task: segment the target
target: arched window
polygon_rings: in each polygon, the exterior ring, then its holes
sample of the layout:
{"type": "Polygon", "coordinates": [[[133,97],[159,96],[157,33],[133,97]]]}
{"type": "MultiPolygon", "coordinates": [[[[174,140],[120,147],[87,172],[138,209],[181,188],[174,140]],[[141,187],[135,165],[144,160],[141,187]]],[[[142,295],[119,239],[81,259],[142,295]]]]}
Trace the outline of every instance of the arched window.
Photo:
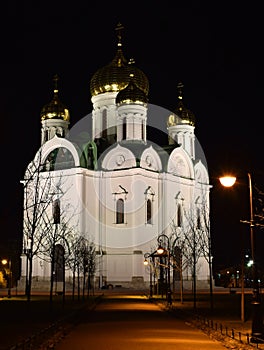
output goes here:
{"type": "Polygon", "coordinates": [[[116,223],[119,224],[124,223],[124,200],[122,199],[118,199],[116,203],[116,223]]]}
{"type": "Polygon", "coordinates": [[[177,209],[177,226],[180,227],[182,226],[182,215],[181,206],[182,205],[178,204],[177,209]]]}
{"type": "Polygon", "coordinates": [[[45,140],[43,141],[48,141],[49,139],[49,130],[47,129],[45,129],[45,140]]]}
{"type": "Polygon", "coordinates": [[[56,199],[53,203],[53,220],[54,224],[59,224],[60,222],[60,203],[59,199],[56,199]]]}
{"type": "Polygon", "coordinates": [[[66,169],[73,168],[75,165],[74,159],[72,153],[67,149],[63,147],[59,147],[51,151],[47,157],[45,161],[45,163],[49,164],[49,169],[47,170],[52,171],[62,169],[66,169]]]}
{"type": "Polygon", "coordinates": [[[102,136],[103,138],[107,138],[107,111],[105,108],[102,113],[102,136]]]}
{"type": "Polygon", "coordinates": [[[64,249],[62,245],[58,244],[55,246],[54,257],[54,282],[63,282],[64,280],[64,249]]]}
{"type": "Polygon", "coordinates": [[[59,137],[63,137],[63,128],[59,127],[57,127],[56,130],[56,135],[59,137]]]}
{"type": "Polygon", "coordinates": [[[147,223],[150,224],[152,223],[152,204],[150,199],[148,199],[146,203],[147,209],[146,207],[147,211],[147,223]]]}
{"type": "Polygon", "coordinates": [[[90,141],[87,146],[87,165],[88,169],[96,169],[97,153],[97,148],[95,143],[93,142],[95,141],[90,141]]]}
{"type": "Polygon", "coordinates": [[[123,140],[127,139],[126,138],[126,118],[124,118],[123,121],[123,140]]]}
{"type": "Polygon", "coordinates": [[[201,221],[200,214],[200,210],[198,207],[197,212],[197,229],[201,229],[201,221]]]}

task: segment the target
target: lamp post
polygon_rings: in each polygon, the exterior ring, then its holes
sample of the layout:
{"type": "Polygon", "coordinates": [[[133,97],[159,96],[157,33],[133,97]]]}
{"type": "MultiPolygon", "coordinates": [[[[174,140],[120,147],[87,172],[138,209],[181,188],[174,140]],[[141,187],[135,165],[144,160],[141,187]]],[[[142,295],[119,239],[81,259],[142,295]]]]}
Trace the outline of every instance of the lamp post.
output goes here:
{"type": "Polygon", "coordinates": [[[167,255],[167,260],[168,262],[166,266],[165,265],[167,272],[167,292],[166,290],[167,301],[170,305],[172,301],[171,298],[171,291],[170,274],[170,270],[171,250],[171,246],[170,248],[171,243],[169,238],[166,234],[162,234],[158,236],[157,240],[159,244],[157,251],[157,254],[161,256],[165,255],[166,257],[167,255]]]}
{"type": "Polygon", "coordinates": [[[8,298],[11,298],[11,292],[12,276],[12,272],[11,259],[2,259],[1,263],[5,266],[6,265],[8,265],[8,270],[7,268],[8,274],[8,298]]]}
{"type": "MultiPolygon", "coordinates": [[[[250,228],[251,253],[253,264],[252,263],[253,281],[253,288],[252,303],[251,301],[252,307],[252,323],[251,342],[258,343],[264,340],[263,333],[263,325],[261,309],[261,298],[259,289],[258,272],[256,264],[255,253],[255,244],[254,229],[255,225],[254,220],[253,206],[252,185],[252,181],[251,174],[248,172],[249,197],[250,211],[250,221],[242,220],[240,222],[249,224],[250,228]]],[[[225,176],[220,178],[221,184],[226,187],[230,187],[234,185],[236,181],[236,178],[232,176],[225,176]]]]}
{"type": "Polygon", "coordinates": [[[152,279],[153,265],[153,254],[147,253],[145,253],[144,256],[144,265],[146,266],[150,265],[150,271],[149,292],[150,298],[152,298],[153,294],[153,288],[152,279]],[[152,262],[149,264],[148,260],[146,259],[151,258],[152,260],[152,262]]]}
{"type": "Polygon", "coordinates": [[[32,259],[31,252],[32,252],[31,248],[25,248],[24,251],[24,253],[26,257],[26,272],[25,289],[25,295],[28,296],[29,294],[29,280],[30,278],[29,273],[29,269],[30,261],[32,261],[32,259]]]}

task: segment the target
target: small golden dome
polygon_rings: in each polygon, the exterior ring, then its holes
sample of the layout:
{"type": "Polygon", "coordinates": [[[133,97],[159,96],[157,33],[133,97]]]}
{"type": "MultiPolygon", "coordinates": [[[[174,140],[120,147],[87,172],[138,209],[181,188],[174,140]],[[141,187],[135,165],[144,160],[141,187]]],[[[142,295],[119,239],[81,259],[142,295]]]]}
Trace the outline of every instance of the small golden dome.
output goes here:
{"type": "Polygon", "coordinates": [[[57,88],[58,82],[58,75],[55,75],[53,80],[54,82],[54,93],[52,101],[44,106],[41,111],[41,120],[54,119],[62,119],[68,122],[70,118],[69,111],[62,103],[59,99],[58,96],[58,86],[57,88]]]}
{"type": "Polygon", "coordinates": [[[129,104],[131,103],[145,105],[149,102],[147,96],[143,90],[142,90],[135,84],[134,80],[134,76],[132,73],[130,76],[130,80],[128,84],[123,90],[119,91],[116,97],[116,103],[117,105],[124,104],[129,104]]]}
{"type": "Polygon", "coordinates": [[[118,39],[118,47],[116,55],[112,61],[107,65],[103,67],[96,71],[91,80],[90,85],[90,91],[92,96],[107,92],[117,92],[123,89],[128,85],[130,78],[130,74],[134,74],[134,81],[137,86],[147,95],[149,90],[149,83],[147,78],[145,74],[138,68],[133,65],[131,61],[127,62],[126,58],[124,56],[122,51],[121,34],[123,27],[120,23],[116,28],[118,39]]]}
{"type": "Polygon", "coordinates": [[[182,89],[184,85],[180,82],[177,87],[178,93],[178,104],[176,109],[174,113],[170,115],[169,116],[167,122],[167,126],[173,126],[181,124],[195,126],[195,117],[192,111],[191,111],[184,106],[183,102],[183,98],[182,89]]]}

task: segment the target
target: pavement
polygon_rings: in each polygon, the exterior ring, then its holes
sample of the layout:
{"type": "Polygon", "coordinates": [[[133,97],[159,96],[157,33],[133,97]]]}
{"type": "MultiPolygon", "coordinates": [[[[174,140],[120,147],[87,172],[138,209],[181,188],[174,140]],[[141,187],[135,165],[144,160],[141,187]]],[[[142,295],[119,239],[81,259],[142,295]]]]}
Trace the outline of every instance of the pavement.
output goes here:
{"type": "MultiPolygon", "coordinates": [[[[167,304],[165,297],[157,296],[153,296],[152,301],[165,311],[174,312],[179,316],[191,323],[205,332],[208,336],[220,341],[228,348],[237,349],[253,349],[257,347],[264,350],[264,344],[257,345],[250,342],[251,327],[252,323],[249,310],[251,297],[251,289],[245,291],[245,321],[241,321],[241,293],[239,289],[232,293],[227,288],[215,288],[213,295],[214,305],[213,312],[210,308],[209,297],[208,291],[200,291],[197,294],[196,306],[194,311],[193,294],[189,291],[185,291],[183,299],[181,302],[179,295],[175,294],[171,306],[167,304]]],[[[56,313],[52,319],[48,317],[47,307],[48,293],[37,293],[32,295],[31,308],[30,312],[28,312],[25,296],[21,293],[12,290],[12,298],[7,298],[7,290],[0,290],[0,311],[2,315],[0,319],[0,350],[10,350],[12,345],[23,341],[34,334],[47,327],[56,319],[64,317],[72,311],[69,301],[71,296],[67,296],[67,301],[62,309],[61,305],[61,296],[54,297],[54,301],[57,306],[56,313]],[[42,304],[45,299],[46,304],[42,304]]],[[[111,290],[96,290],[94,297],[102,295],[139,294],[149,297],[147,290],[144,294],[140,291],[115,288],[111,290]]],[[[75,301],[75,306],[79,307],[81,304],[75,301]]]]}
{"type": "Polygon", "coordinates": [[[83,314],[82,320],[67,334],[54,345],[54,349],[59,350],[83,350],[88,349],[99,350],[103,349],[110,350],[169,350],[173,349],[182,350],[223,350],[223,344],[208,336],[192,325],[192,324],[161,309],[158,303],[149,301],[145,295],[134,295],[130,293],[111,294],[109,293],[104,295],[100,302],[92,312],[83,314]]]}

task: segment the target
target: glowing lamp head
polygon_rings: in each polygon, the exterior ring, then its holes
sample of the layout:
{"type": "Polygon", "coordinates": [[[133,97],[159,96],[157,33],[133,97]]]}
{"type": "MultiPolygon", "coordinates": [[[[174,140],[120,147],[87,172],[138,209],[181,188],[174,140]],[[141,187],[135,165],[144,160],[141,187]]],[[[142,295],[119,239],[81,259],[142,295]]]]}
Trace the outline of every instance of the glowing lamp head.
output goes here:
{"type": "Polygon", "coordinates": [[[160,255],[162,255],[164,252],[165,251],[163,247],[161,246],[159,246],[157,250],[157,253],[160,255]]]}
{"type": "Polygon", "coordinates": [[[146,258],[144,261],[144,265],[147,266],[148,264],[148,262],[146,258]]]}
{"type": "Polygon", "coordinates": [[[224,176],[220,178],[219,178],[221,185],[225,187],[231,187],[235,184],[236,180],[236,177],[230,176],[224,176]]]}

